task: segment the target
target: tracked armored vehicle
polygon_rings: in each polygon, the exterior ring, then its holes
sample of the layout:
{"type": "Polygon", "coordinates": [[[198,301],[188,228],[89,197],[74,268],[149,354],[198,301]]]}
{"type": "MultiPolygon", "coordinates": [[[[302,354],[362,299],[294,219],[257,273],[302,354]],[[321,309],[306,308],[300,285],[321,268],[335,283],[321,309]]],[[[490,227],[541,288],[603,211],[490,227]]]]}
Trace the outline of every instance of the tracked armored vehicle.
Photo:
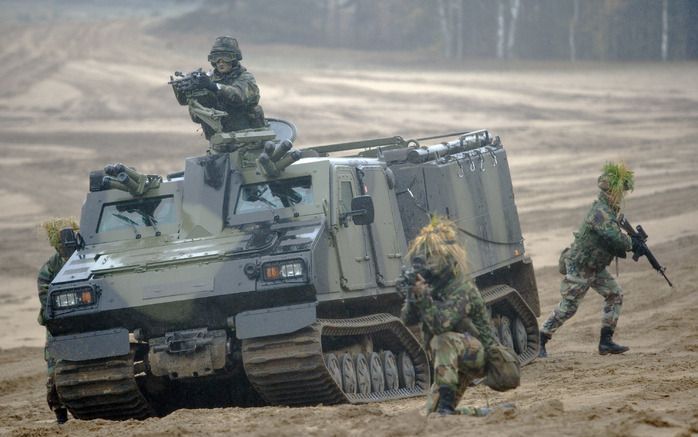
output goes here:
{"type": "Polygon", "coordinates": [[[460,240],[468,249],[470,269],[490,309],[496,336],[515,350],[523,364],[537,356],[539,303],[532,265],[524,250],[505,149],[486,130],[438,137],[445,142],[422,147],[433,138],[407,141],[396,137],[294,149],[295,127],[281,120],[269,120],[268,127],[213,135],[206,155],[186,159],[184,171],[164,177],[140,174],[122,163],[90,174],[90,190],[83,205],[76,251],[51,284],[45,317],[53,339],[49,346],[57,360],[55,382],[58,395],[76,418],[138,419],[184,407],[273,404],[300,405],[373,402],[425,394],[430,381],[428,357],[419,339],[397,318],[403,299],[396,287],[408,243],[435,212],[457,222],[460,240]]]}

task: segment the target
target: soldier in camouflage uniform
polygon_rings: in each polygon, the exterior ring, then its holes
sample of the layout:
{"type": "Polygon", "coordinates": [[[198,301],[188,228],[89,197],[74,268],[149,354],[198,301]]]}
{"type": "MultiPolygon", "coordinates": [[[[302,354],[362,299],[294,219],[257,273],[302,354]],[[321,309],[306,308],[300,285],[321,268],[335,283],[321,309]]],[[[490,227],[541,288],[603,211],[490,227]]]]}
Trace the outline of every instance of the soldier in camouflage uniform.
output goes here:
{"type": "Polygon", "coordinates": [[[602,318],[600,339],[598,350],[601,355],[625,353],[630,348],[614,343],[612,339],[621,311],[623,299],[623,291],[606,269],[614,257],[626,258],[626,252],[634,249],[632,239],[621,231],[617,221],[621,202],[626,192],[633,189],[633,173],[622,163],[607,163],[604,167],[602,175],[598,179],[599,195],[592,205],[578,232],[574,234],[574,241],[561,263],[561,272],[567,270],[560,287],[562,299],[544,323],[540,332],[540,357],[547,357],[546,344],[563,324],[575,314],[588,289],[592,288],[605,298],[602,318]]]}
{"type": "Polygon", "coordinates": [[[409,326],[420,322],[425,341],[429,346],[434,367],[434,381],[427,400],[427,414],[436,411],[442,415],[459,413],[484,416],[488,410],[467,407],[458,412],[455,408],[467,386],[475,379],[484,376],[489,347],[493,344],[489,316],[481,295],[464,268],[466,264],[465,251],[456,241],[455,225],[447,220],[434,218],[430,224],[424,227],[412,243],[408,252],[408,257],[423,256],[431,273],[430,279],[418,275],[414,285],[409,291],[401,315],[404,322],[409,326]]]}
{"type": "MultiPolygon", "coordinates": [[[[60,218],[44,222],[42,226],[46,232],[51,246],[55,248],[55,253],[45,262],[38,272],[37,281],[38,296],[40,301],[40,311],[38,317],[38,323],[45,326],[44,313],[49,286],[51,282],[61,269],[72,253],[61,244],[60,235],[61,229],[70,228],[74,230],[78,229],[76,222],[71,219],[64,219],[60,218]]],[[[56,360],[51,356],[47,347],[44,347],[44,357],[47,363],[47,369],[48,377],[46,385],[47,393],[47,402],[49,406],[55,414],[56,420],[59,424],[65,423],[68,419],[67,410],[58,397],[55,387],[54,380],[54,371],[56,360]]],[[[51,334],[46,330],[47,345],[51,338],[51,334]]]]}
{"type": "MultiPolygon", "coordinates": [[[[262,107],[258,104],[260,99],[260,92],[253,75],[240,64],[242,57],[237,40],[229,36],[219,36],[215,41],[208,56],[208,60],[215,69],[200,79],[198,87],[209,90],[211,95],[196,99],[204,106],[224,111],[230,114],[221,120],[224,133],[228,132],[251,128],[265,127],[265,121],[262,107]]],[[[195,114],[190,113],[192,120],[201,124],[207,140],[215,133],[212,128],[198,119],[195,114]]],[[[181,96],[177,96],[178,100],[182,101],[181,96]]]]}

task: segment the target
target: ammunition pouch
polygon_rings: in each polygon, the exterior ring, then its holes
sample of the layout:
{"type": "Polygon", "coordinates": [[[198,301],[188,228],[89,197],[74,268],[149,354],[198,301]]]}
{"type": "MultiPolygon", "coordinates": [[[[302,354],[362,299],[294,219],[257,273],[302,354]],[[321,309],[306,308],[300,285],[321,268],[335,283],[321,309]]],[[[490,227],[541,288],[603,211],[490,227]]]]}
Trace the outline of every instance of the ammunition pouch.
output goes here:
{"type": "Polygon", "coordinates": [[[488,351],[488,358],[486,368],[485,384],[492,389],[501,392],[513,389],[520,385],[520,363],[513,351],[499,344],[493,344],[488,351]]]}

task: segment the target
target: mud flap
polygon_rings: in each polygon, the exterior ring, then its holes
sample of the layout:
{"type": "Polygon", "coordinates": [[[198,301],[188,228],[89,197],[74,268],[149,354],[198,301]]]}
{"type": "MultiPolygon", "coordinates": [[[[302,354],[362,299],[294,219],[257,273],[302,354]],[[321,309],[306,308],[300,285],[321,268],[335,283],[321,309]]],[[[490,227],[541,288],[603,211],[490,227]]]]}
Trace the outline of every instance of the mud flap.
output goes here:
{"type": "Polygon", "coordinates": [[[126,355],[130,352],[128,330],[121,328],[116,329],[61,336],[54,336],[48,340],[47,347],[50,356],[55,360],[82,361],[126,355]]]}
{"type": "Polygon", "coordinates": [[[316,302],[309,303],[242,312],[235,316],[234,321],[236,334],[237,338],[242,340],[252,338],[291,333],[308,326],[315,322],[317,318],[316,313],[316,302]]]}

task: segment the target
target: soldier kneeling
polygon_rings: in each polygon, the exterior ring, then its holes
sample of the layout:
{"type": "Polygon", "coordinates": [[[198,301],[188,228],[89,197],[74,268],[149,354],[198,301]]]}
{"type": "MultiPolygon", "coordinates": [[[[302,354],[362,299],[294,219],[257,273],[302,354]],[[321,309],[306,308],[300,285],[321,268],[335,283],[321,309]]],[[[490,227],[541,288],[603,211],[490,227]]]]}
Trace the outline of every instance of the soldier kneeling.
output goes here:
{"type": "Polygon", "coordinates": [[[433,217],[429,225],[425,226],[411,244],[408,253],[409,258],[420,257],[426,262],[425,275],[418,274],[414,284],[409,290],[402,312],[402,319],[408,326],[419,323],[429,348],[434,367],[434,379],[426,405],[427,413],[436,412],[441,415],[459,414],[486,415],[489,409],[467,407],[460,410],[455,409],[466,388],[477,378],[486,377],[485,384],[496,390],[502,391],[518,387],[520,379],[519,363],[514,353],[494,341],[491,332],[489,315],[482,297],[466,270],[466,252],[456,239],[456,226],[446,219],[433,217]]]}

